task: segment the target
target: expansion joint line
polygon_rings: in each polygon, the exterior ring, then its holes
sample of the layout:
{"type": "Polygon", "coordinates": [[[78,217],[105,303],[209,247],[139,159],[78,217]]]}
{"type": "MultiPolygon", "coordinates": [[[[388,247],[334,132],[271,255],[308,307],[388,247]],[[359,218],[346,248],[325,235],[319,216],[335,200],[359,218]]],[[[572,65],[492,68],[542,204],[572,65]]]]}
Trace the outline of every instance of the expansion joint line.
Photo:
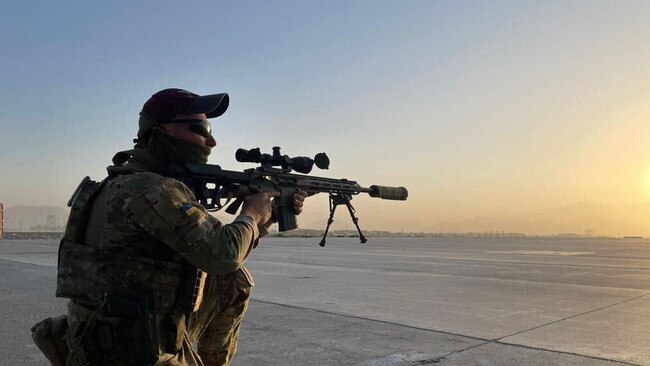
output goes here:
{"type": "Polygon", "coordinates": [[[554,350],[539,347],[535,347],[518,344],[503,342],[496,339],[490,341],[478,344],[459,350],[431,359],[415,361],[409,364],[409,366],[428,365],[438,364],[446,358],[453,355],[458,354],[480,347],[491,344],[499,344],[512,347],[522,348],[559,354],[569,355],[591,359],[617,363],[618,364],[632,366],[645,366],[645,365],[628,362],[620,360],[616,360],[602,357],[592,356],[578,353],[554,350]]]}
{"type": "Polygon", "coordinates": [[[251,299],[250,301],[292,308],[345,317],[387,324],[396,325],[408,328],[446,334],[468,338],[482,341],[480,343],[433,358],[411,362],[408,366],[429,365],[437,364],[447,357],[490,344],[499,344],[516,347],[549,352],[576,356],[605,361],[614,362],[625,365],[634,366],[644,366],[644,365],[618,360],[569,352],[529,346],[501,341],[504,339],[564,321],[629,302],[648,296],[650,293],[645,293],[638,296],[594,309],[560,319],[494,339],[488,339],[431,329],[411,326],[394,322],[373,319],[347,314],[307,308],[264,300],[251,299]]]}
{"type": "Polygon", "coordinates": [[[632,301],[648,296],[650,293],[645,293],[638,296],[611,304],[590,310],[577,314],[573,315],[557,320],[540,325],[524,330],[508,335],[504,336],[494,339],[494,341],[507,344],[507,342],[500,342],[501,340],[517,335],[551,325],[567,320],[576,318],[585,315],[599,311],[632,301]]]}
{"type": "MultiPolygon", "coordinates": [[[[469,349],[482,346],[491,343],[507,345],[530,349],[548,351],[550,352],[566,354],[612,362],[616,362],[622,364],[632,366],[644,366],[642,365],[620,360],[615,360],[607,358],[586,355],[578,353],[554,350],[537,347],[534,347],[503,341],[506,338],[524,333],[561,322],[567,320],[572,319],[609,308],[622,304],[640,299],[649,295],[650,293],[645,293],[638,296],[587,311],[550,322],[524,330],[500,337],[486,343],[471,347],[469,349]]],[[[437,363],[443,358],[449,355],[445,355],[434,362],[437,363]]],[[[464,350],[459,352],[464,352],[464,350]]]]}

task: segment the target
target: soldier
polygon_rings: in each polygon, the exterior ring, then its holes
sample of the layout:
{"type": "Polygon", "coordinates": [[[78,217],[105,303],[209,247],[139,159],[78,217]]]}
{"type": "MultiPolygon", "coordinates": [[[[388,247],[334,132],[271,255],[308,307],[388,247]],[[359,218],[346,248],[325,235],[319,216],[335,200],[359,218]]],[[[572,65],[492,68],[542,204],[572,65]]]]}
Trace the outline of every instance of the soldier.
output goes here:
{"type": "MultiPolygon", "coordinates": [[[[243,263],[271,224],[271,199],[278,196],[274,191],[247,196],[240,213],[231,224],[225,225],[207,213],[184,184],[168,177],[168,167],[176,163],[206,163],[211,150],[216,144],[208,119],[218,117],[227,110],[229,99],[227,93],[201,96],[181,89],[166,89],[155,94],[143,105],[134,149],[116,154],[107,179],[99,183],[84,181],[73,195],[71,213],[59,251],[57,296],[69,298],[67,317],[47,319],[33,327],[33,338],[54,365],[229,365],[236,351],[240,326],[254,283],[243,263]]],[[[294,196],[295,212],[300,214],[306,194],[300,191],[294,196]]]]}

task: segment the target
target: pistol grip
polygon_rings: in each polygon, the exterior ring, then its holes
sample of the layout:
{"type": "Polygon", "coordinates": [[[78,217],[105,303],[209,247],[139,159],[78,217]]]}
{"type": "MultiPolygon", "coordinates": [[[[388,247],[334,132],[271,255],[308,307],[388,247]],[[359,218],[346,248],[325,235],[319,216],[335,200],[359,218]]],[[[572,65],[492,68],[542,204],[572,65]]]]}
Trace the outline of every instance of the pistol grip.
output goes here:
{"type": "Polygon", "coordinates": [[[235,201],[228,206],[225,211],[230,214],[236,214],[246,198],[251,192],[250,188],[243,185],[239,185],[232,188],[232,194],[236,196],[235,201]]]}
{"type": "Polygon", "coordinates": [[[243,203],[245,198],[243,197],[237,197],[235,201],[230,204],[226,209],[225,212],[229,213],[234,215],[238,211],[240,207],[243,203]]]}
{"type": "Polygon", "coordinates": [[[297,216],[294,209],[294,195],[297,189],[293,188],[281,188],[281,197],[276,197],[273,201],[273,209],[274,219],[277,220],[280,232],[292,230],[298,228],[297,220],[297,216]]]}

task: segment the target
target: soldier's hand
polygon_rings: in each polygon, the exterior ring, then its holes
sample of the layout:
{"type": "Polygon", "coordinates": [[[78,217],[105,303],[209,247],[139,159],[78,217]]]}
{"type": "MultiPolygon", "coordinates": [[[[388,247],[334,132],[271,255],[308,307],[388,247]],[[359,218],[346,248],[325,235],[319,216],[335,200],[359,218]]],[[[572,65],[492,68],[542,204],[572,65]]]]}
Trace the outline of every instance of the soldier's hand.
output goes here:
{"type": "Polygon", "coordinates": [[[248,215],[255,221],[257,225],[266,223],[270,221],[272,212],[271,205],[271,199],[280,196],[280,193],[276,191],[266,191],[256,194],[247,196],[242,207],[241,214],[248,215]]]}
{"type": "Polygon", "coordinates": [[[305,198],[309,196],[310,195],[306,192],[302,190],[298,189],[294,195],[294,210],[296,214],[297,215],[298,215],[302,212],[305,198]]]}

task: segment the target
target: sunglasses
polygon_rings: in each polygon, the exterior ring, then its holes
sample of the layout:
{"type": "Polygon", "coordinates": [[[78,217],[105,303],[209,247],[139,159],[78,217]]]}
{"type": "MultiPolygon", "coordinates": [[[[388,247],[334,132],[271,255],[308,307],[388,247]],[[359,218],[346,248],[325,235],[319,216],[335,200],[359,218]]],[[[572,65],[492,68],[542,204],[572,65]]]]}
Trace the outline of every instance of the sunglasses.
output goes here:
{"type": "Polygon", "coordinates": [[[188,123],[188,129],[193,132],[207,138],[207,137],[211,136],[211,126],[210,122],[206,119],[179,119],[175,120],[171,120],[170,123],[188,123]]]}

